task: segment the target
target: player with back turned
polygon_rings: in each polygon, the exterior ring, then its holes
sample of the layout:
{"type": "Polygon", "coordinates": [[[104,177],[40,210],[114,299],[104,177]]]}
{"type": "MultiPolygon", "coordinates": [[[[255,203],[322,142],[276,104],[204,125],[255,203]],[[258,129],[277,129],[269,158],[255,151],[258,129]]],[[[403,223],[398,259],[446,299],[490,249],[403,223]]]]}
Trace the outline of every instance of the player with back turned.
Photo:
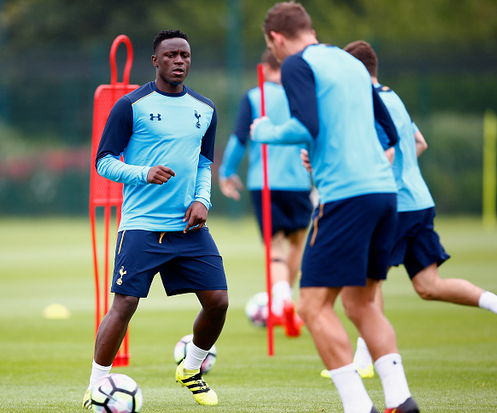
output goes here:
{"type": "Polygon", "coordinates": [[[319,353],[339,393],[345,413],[368,413],[377,412],[353,363],[353,349],[347,333],[334,308],[338,295],[351,310],[347,314],[369,346],[384,390],[386,413],[416,413],[420,410],[411,395],[397,348],[395,331],[373,300],[380,280],[385,279],[396,222],[396,186],[390,164],[376,135],[375,118],[380,123],[395,145],[397,136],[394,124],[372,84],[369,74],[362,63],[337,47],[318,43],[309,15],[301,5],[293,2],[276,3],[268,12],[262,27],[267,45],[282,62],[282,80],[289,102],[291,114],[290,120],[281,125],[275,125],[267,118],[256,120],[252,126],[252,138],[258,142],[281,144],[307,143],[313,170],[313,178],[319,194],[320,204],[314,213],[313,222],[303,257],[301,284],[298,311],[309,330],[319,353]]]}
{"type": "MultiPolygon", "coordinates": [[[[272,312],[277,325],[282,324],[288,337],[299,336],[302,321],[295,313],[295,305],[292,299],[292,288],[298,277],[305,240],[313,208],[310,198],[311,182],[310,175],[302,165],[299,154],[304,145],[280,146],[268,145],[268,177],[271,194],[271,225],[272,229],[271,252],[272,312]]],[[[219,169],[219,184],[223,195],[237,200],[241,199],[239,192],[243,187],[236,171],[248,148],[249,165],[247,175],[247,187],[250,192],[254,209],[262,235],[263,223],[262,198],[263,179],[262,152],[261,144],[249,141],[250,124],[261,115],[261,92],[258,86],[249,90],[241,100],[234,132],[231,136],[225,150],[222,163],[219,169]]],[[[284,89],[281,85],[281,77],[280,64],[270,51],[266,50],[262,57],[265,77],[264,90],[266,114],[276,123],[282,123],[289,119],[290,114],[284,89]]]]}
{"type": "MultiPolygon", "coordinates": [[[[381,85],[378,81],[378,59],[372,47],[366,41],[354,41],[343,48],[363,63],[371,76],[373,84],[390,113],[399,134],[399,140],[395,147],[395,156],[392,166],[398,189],[397,203],[398,219],[394,245],[390,259],[389,266],[404,265],[414,288],[421,298],[428,300],[436,300],[483,308],[497,313],[497,296],[463,279],[444,279],[439,276],[437,268],[449,258],[440,242],[439,236],[434,229],[435,204],[419,168],[417,158],[427,147],[425,139],[411,118],[399,96],[391,88],[381,85]]],[[[359,337],[354,358],[359,371],[363,377],[371,377],[374,373],[372,362],[366,343],[359,337]]],[[[383,308],[381,289],[378,289],[376,298],[379,306],[383,308]]],[[[380,140],[384,134],[381,128],[378,129],[380,140]]]]}
{"type": "Polygon", "coordinates": [[[110,113],[97,153],[96,166],[98,173],[104,177],[124,184],[122,216],[118,232],[113,278],[111,290],[114,294],[113,304],[98,328],[89,386],[84,398],[83,407],[91,410],[91,387],[102,377],[108,374],[140,299],[147,296],[154,276],[159,272],[167,295],[195,292],[202,307],[193,324],[193,339],[187,355],[176,371],[175,380],[190,389],[196,401],[203,405],[214,405],[218,403],[217,395],[201,377],[200,365],[219,336],[223,327],[228,306],[227,284],[221,256],[205,224],[210,206],[211,174],[217,118],[215,106],[212,102],[183,84],[190,68],[191,52],[187,35],[177,30],[161,31],[154,40],[152,62],[156,70],[156,78],[118,100],[110,113]]]}

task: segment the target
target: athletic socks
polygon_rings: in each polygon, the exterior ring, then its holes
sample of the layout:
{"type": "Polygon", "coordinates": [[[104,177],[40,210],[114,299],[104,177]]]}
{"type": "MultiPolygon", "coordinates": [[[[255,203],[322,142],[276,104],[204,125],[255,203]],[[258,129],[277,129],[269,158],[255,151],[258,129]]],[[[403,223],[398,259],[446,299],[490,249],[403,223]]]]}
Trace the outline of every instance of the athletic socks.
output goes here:
{"type": "Polygon", "coordinates": [[[201,366],[208,353],[208,350],[204,350],[198,347],[191,341],[188,346],[188,350],[186,356],[184,360],[184,369],[191,370],[195,370],[200,369],[201,366]]]}
{"type": "Polygon", "coordinates": [[[357,346],[356,351],[354,357],[354,362],[357,368],[363,369],[367,368],[374,363],[370,354],[366,343],[362,337],[358,337],[357,342],[357,346]]]}
{"type": "Polygon", "coordinates": [[[94,359],[92,363],[92,368],[89,385],[88,388],[92,388],[100,379],[109,374],[112,367],[112,365],[108,366],[102,366],[98,364],[97,364],[94,359]]]}
{"type": "Polygon", "coordinates": [[[374,367],[380,378],[384,392],[386,408],[393,408],[397,407],[406,401],[411,396],[405,375],[400,354],[392,353],[381,357],[374,363],[374,367]]]}
{"type": "Polygon", "coordinates": [[[340,396],[344,409],[344,413],[370,413],[372,409],[373,404],[366,390],[359,374],[357,373],[355,365],[353,363],[330,371],[330,376],[340,396]]]}
{"type": "Polygon", "coordinates": [[[272,290],[272,312],[275,316],[279,317],[283,315],[284,301],[292,299],[292,290],[289,283],[286,281],[279,281],[273,285],[272,290]]]}
{"type": "Polygon", "coordinates": [[[479,301],[479,307],[484,309],[489,310],[495,313],[497,313],[497,295],[488,291],[486,291],[481,294],[479,301]]]}

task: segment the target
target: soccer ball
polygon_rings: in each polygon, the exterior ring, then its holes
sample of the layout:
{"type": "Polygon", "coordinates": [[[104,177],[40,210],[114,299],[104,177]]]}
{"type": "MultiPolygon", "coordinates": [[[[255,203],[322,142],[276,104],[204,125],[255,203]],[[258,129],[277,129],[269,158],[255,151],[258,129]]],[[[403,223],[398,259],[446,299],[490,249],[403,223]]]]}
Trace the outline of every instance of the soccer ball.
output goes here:
{"type": "Polygon", "coordinates": [[[102,413],[136,413],[140,412],[142,405],[142,394],[141,390],[135,381],[127,375],[114,373],[104,377],[93,386],[91,393],[91,402],[93,412],[102,413]]]}
{"type": "Polygon", "coordinates": [[[268,315],[268,297],[267,292],[261,292],[252,296],[248,301],[245,307],[245,313],[250,322],[254,325],[258,327],[265,327],[268,315]]]}
{"type": "MultiPolygon", "coordinates": [[[[179,340],[175,346],[174,351],[174,359],[177,364],[180,364],[183,359],[185,358],[191,343],[194,334],[190,334],[183,337],[179,340]]],[[[211,370],[215,363],[217,355],[217,350],[214,344],[209,351],[207,355],[200,368],[201,373],[207,373],[211,370]]]]}

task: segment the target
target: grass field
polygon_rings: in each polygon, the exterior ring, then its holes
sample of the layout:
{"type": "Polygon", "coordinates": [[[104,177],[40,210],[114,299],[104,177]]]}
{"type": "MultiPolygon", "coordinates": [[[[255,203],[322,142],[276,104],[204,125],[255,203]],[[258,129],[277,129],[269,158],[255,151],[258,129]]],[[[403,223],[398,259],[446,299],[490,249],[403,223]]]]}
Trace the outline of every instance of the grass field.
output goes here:
{"type": "MultiPolygon", "coordinates": [[[[214,218],[208,223],[224,258],[228,279],[231,304],[225,329],[217,344],[218,358],[213,370],[205,377],[218,394],[221,403],[215,408],[198,407],[188,391],[174,382],[173,348],[178,339],[191,332],[191,325],[199,307],[194,295],[165,298],[159,282],[154,281],[150,297],[142,301],[130,329],[131,366],[114,369],[134,378],[142,388],[144,399],[143,413],[212,411],[227,412],[343,412],[336,390],[331,382],[318,376],[323,367],[307,330],[297,339],[287,339],[280,328],[275,330],[275,357],[267,357],[266,330],[252,327],[244,316],[244,306],[249,296],[264,289],[264,253],[255,224],[249,219],[230,221],[214,218]]],[[[87,219],[45,219],[37,220],[1,219],[0,225],[0,412],[78,412],[88,381],[93,350],[94,328],[94,288],[90,230],[87,219]],[[53,303],[63,304],[71,311],[71,318],[64,320],[45,319],[42,314],[44,308],[53,303]]],[[[403,269],[393,270],[384,288],[386,313],[396,328],[398,341],[411,391],[424,412],[470,412],[497,411],[497,315],[487,311],[448,304],[422,301],[414,292],[403,269]]],[[[441,276],[465,278],[488,290],[497,291],[497,231],[485,232],[477,219],[437,219],[437,229],[447,250],[453,257],[441,267],[441,276]]],[[[378,409],[383,409],[384,404],[380,380],[376,377],[364,381],[378,409]]],[[[350,323],[344,320],[354,344],[357,335],[350,323]]]]}

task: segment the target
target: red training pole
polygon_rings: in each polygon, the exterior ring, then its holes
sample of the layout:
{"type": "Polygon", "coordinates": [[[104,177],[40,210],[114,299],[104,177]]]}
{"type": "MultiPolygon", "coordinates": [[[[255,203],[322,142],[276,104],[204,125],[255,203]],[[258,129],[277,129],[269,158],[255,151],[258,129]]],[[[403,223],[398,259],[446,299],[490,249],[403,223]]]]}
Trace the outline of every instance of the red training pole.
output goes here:
{"type": "MultiPolygon", "coordinates": [[[[272,230],[271,205],[271,197],[268,179],[267,150],[267,144],[262,144],[261,147],[262,154],[263,176],[262,201],[263,229],[263,237],[265,245],[266,259],[266,284],[268,299],[268,314],[266,326],[267,328],[268,350],[268,355],[273,357],[274,353],[273,324],[272,305],[272,296],[271,292],[272,288],[271,275],[271,252],[272,230]]],[[[258,81],[261,94],[261,117],[266,115],[265,110],[264,87],[265,78],[264,73],[264,68],[263,64],[258,64],[258,81]]]]}

